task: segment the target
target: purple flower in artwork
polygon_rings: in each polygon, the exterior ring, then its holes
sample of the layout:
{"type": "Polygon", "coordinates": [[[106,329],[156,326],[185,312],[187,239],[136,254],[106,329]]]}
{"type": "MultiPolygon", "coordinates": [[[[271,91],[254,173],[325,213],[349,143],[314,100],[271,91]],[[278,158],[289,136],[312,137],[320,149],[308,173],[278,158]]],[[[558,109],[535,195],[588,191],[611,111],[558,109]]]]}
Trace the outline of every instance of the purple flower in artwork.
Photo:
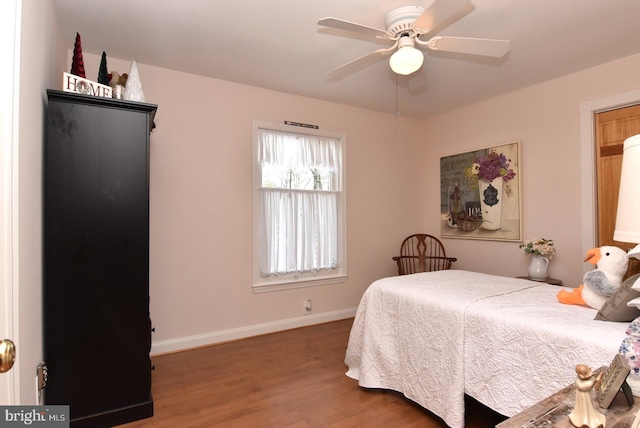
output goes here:
{"type": "Polygon", "coordinates": [[[498,154],[496,151],[490,151],[485,157],[475,157],[473,165],[468,168],[465,172],[466,175],[486,182],[491,182],[494,178],[502,177],[505,182],[512,180],[516,175],[513,169],[510,168],[511,159],[507,159],[503,153],[498,154]]]}

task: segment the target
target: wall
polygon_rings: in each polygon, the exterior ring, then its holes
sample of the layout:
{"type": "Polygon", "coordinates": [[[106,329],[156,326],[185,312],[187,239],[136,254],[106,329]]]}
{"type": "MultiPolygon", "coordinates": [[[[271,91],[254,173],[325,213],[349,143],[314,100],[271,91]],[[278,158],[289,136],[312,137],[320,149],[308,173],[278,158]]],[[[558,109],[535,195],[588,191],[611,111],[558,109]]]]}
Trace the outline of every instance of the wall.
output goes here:
{"type": "MultiPolygon", "coordinates": [[[[553,261],[551,273],[571,286],[582,281],[582,231],[591,226],[580,209],[581,182],[579,104],[639,89],[640,56],[636,55],[452,112],[422,123],[386,115],[197,76],[140,65],[148,101],[159,104],[157,128],[152,137],[151,308],[156,330],[153,348],[163,351],[323,320],[322,313],[340,317],[354,308],[367,285],[374,279],[396,273],[391,260],[401,238],[416,230],[437,231],[439,215],[438,185],[439,157],[516,140],[523,141],[524,213],[525,238],[548,236],[556,241],[559,253],[553,261]],[[256,295],[250,292],[250,273],[246,264],[251,246],[250,126],[252,118],[279,122],[285,119],[312,123],[348,134],[349,281],[342,285],[256,295]],[[312,298],[317,316],[300,317],[303,299],[312,298]]],[[[21,405],[35,403],[34,371],[42,357],[41,300],[41,190],[45,89],[60,89],[62,72],[70,68],[70,47],[63,44],[52,4],[35,0],[23,0],[20,65],[19,137],[17,214],[19,226],[14,264],[18,286],[18,359],[14,370],[19,370],[17,391],[21,405]]],[[[528,260],[513,243],[445,239],[449,252],[459,258],[455,267],[513,276],[525,273],[528,260]]],[[[129,61],[109,59],[110,70],[128,71],[129,61]]],[[[98,69],[99,57],[84,53],[88,72],[98,69]]]]}
{"type": "MultiPolygon", "coordinates": [[[[395,274],[395,263],[391,260],[404,236],[419,228],[422,220],[420,197],[423,192],[420,177],[421,161],[414,156],[422,137],[423,124],[417,121],[326,102],[150,66],[138,63],[146,100],[159,106],[151,139],[151,313],[155,328],[153,354],[270,331],[352,316],[365,289],[374,279],[395,274]],[[347,283],[276,292],[253,294],[251,286],[252,213],[251,162],[251,124],[254,119],[278,123],[288,120],[316,124],[322,129],[345,132],[347,136],[347,186],[348,277],[347,283]],[[303,317],[303,301],[312,299],[314,313],[303,317]]],[[[83,52],[88,79],[96,80],[100,57],[83,52]]],[[[129,72],[130,60],[107,59],[109,71],[129,72]]],[[[67,56],[71,62],[71,46],[67,56]]]]}
{"type": "Polygon", "coordinates": [[[42,360],[42,318],[41,314],[42,254],[42,151],[45,115],[45,91],[61,82],[61,68],[66,60],[65,51],[59,32],[56,15],[51,2],[42,2],[38,0],[22,0],[21,41],[20,45],[18,130],[19,146],[17,155],[18,163],[14,176],[18,190],[14,200],[17,205],[13,207],[17,215],[18,231],[14,246],[14,281],[18,282],[18,314],[17,369],[19,373],[19,404],[36,403],[35,378],[36,367],[42,360]]]}
{"type": "MultiPolygon", "coordinates": [[[[581,160],[580,104],[639,89],[640,55],[636,55],[531,87],[430,119],[425,124],[423,159],[430,167],[423,169],[425,182],[435,184],[426,186],[422,201],[430,201],[439,196],[439,157],[516,141],[522,141],[523,163],[521,170],[523,181],[524,239],[542,237],[554,239],[558,254],[551,262],[551,276],[562,279],[566,285],[576,286],[582,283],[584,250],[595,244],[582,242],[583,230],[593,227],[590,213],[582,212],[581,188],[583,176],[581,160]]],[[[451,255],[458,257],[457,268],[510,276],[526,275],[529,258],[523,254],[516,243],[447,239],[445,243],[451,255]]],[[[439,205],[424,203],[425,216],[424,225],[425,230],[438,230],[439,205]]]]}
{"type": "MultiPolygon", "coordinates": [[[[522,142],[523,214],[525,239],[544,236],[555,240],[558,253],[552,262],[551,274],[569,285],[580,284],[584,268],[582,231],[586,226],[581,210],[580,103],[636,89],[638,85],[633,70],[640,66],[640,56],[634,56],[518,91],[421,122],[267,90],[139,64],[147,101],[160,105],[152,137],[151,202],[151,312],[156,329],[153,352],[159,353],[352,315],[365,288],[376,278],[396,274],[391,258],[402,238],[416,230],[439,232],[439,185],[439,162],[439,157],[518,140],[522,142]],[[320,128],[347,132],[349,279],[343,284],[261,294],[252,294],[249,261],[251,248],[251,123],[253,119],[277,122],[288,120],[318,124],[320,128]],[[302,301],[313,299],[315,315],[302,317],[302,301]]],[[[459,258],[455,268],[512,276],[525,274],[529,260],[515,243],[444,239],[449,253],[459,258]]],[[[108,58],[109,69],[127,73],[131,61],[108,58]]],[[[85,53],[86,74],[98,69],[99,56],[85,53]]]]}

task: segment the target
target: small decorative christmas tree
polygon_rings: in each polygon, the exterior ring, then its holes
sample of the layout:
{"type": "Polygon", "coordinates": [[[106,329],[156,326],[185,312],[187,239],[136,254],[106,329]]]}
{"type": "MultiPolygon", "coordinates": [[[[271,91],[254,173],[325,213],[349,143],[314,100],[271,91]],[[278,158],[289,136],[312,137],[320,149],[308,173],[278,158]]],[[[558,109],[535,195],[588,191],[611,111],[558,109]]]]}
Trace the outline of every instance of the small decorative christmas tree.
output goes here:
{"type": "Polygon", "coordinates": [[[86,79],[83,57],[82,53],[81,38],[79,34],[80,33],[76,33],[76,38],[74,48],[71,70],[70,73],[78,76],[86,79]]]}
{"type": "Polygon", "coordinates": [[[99,68],[97,82],[104,85],[109,85],[109,80],[107,68],[107,59],[106,54],[103,50],[101,62],[99,68]]]}
{"type": "Polygon", "coordinates": [[[142,86],[142,82],[140,76],[137,63],[135,59],[131,62],[131,66],[125,86],[124,97],[125,100],[145,102],[145,97],[142,86]]]}

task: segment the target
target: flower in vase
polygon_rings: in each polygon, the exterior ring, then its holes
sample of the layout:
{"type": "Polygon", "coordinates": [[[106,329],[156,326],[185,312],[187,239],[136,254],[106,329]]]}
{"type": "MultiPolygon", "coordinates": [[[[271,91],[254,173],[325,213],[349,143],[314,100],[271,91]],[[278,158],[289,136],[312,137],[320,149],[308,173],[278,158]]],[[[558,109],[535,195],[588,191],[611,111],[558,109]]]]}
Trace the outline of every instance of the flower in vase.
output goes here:
{"type": "Polygon", "coordinates": [[[494,151],[490,151],[486,156],[476,157],[472,165],[466,168],[464,172],[467,177],[481,180],[486,182],[490,182],[496,178],[502,177],[505,183],[511,180],[516,176],[514,171],[510,166],[511,159],[509,159],[502,153],[499,154],[494,151]]]}
{"type": "Polygon", "coordinates": [[[552,259],[556,252],[553,240],[549,239],[539,238],[534,239],[526,241],[519,245],[519,248],[523,250],[525,254],[534,254],[539,255],[552,259]]]}

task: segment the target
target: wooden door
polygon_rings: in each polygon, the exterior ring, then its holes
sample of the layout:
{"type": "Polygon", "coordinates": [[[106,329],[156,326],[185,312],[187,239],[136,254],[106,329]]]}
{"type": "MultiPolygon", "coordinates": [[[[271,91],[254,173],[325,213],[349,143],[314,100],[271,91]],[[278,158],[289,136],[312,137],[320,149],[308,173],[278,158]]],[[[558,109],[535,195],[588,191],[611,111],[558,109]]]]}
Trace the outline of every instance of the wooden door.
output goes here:
{"type": "Polygon", "coordinates": [[[614,241],[613,236],[615,225],[622,163],[623,145],[626,138],[640,133],[640,104],[596,114],[596,160],[598,220],[598,246],[613,245],[626,249],[634,247],[636,244],[614,241]]]}

